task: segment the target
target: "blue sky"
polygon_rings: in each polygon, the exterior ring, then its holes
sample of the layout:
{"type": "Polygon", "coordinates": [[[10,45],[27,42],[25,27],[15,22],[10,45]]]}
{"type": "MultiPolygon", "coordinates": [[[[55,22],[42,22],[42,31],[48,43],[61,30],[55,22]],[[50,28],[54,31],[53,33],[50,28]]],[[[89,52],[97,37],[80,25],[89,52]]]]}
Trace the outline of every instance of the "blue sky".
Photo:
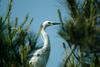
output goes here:
{"type": "MultiPolygon", "coordinates": [[[[63,19],[68,18],[68,14],[67,14],[68,12],[68,10],[69,9],[62,7],[67,5],[61,5],[65,2],[63,0],[59,1],[60,0],[14,0],[14,2],[12,11],[12,15],[11,17],[13,21],[17,15],[18,19],[19,17],[19,23],[21,23],[26,15],[27,14],[29,14],[29,17],[32,18],[33,16],[34,20],[32,24],[31,23],[30,31],[32,31],[37,32],[39,28],[41,23],[46,20],[49,20],[55,22],[59,22],[57,11],[58,7],[61,11],[63,16],[64,16],[63,19]]],[[[62,60],[62,58],[64,55],[64,50],[62,44],[63,41],[57,33],[57,32],[59,28],[59,26],[52,26],[54,27],[50,27],[47,29],[46,30],[48,33],[50,38],[51,44],[51,51],[48,63],[46,67],[58,67],[62,60]]],[[[4,16],[5,14],[6,9],[8,4],[8,0],[1,0],[2,2],[0,6],[0,11],[2,8],[2,12],[1,10],[0,15],[4,16]]]]}

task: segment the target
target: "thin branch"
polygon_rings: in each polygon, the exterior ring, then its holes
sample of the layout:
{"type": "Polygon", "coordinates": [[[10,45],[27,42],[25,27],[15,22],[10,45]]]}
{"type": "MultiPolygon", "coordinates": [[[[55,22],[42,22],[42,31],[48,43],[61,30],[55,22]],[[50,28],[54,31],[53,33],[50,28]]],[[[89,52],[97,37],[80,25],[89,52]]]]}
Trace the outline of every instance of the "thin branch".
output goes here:
{"type": "Polygon", "coordinates": [[[67,66],[68,61],[75,50],[77,46],[75,45],[71,52],[68,56],[65,61],[64,67],[68,67],[67,66]]]}

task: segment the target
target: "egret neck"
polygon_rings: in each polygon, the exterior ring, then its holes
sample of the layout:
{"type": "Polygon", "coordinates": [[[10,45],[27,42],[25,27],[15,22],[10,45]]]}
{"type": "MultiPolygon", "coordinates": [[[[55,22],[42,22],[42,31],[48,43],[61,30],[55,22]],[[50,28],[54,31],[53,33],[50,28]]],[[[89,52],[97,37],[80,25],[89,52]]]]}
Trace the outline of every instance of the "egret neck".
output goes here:
{"type": "Polygon", "coordinates": [[[41,32],[41,33],[43,40],[44,43],[43,48],[50,48],[50,41],[48,35],[45,31],[45,27],[42,27],[41,32]]]}

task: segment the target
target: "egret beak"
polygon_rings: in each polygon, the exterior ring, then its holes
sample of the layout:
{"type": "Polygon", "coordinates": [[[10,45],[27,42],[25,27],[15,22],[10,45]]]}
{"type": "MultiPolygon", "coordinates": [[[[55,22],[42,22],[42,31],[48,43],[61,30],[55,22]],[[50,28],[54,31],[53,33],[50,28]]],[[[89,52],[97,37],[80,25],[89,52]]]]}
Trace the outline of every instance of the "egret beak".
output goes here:
{"type": "Polygon", "coordinates": [[[52,25],[59,25],[63,23],[61,23],[52,23],[52,25]]]}

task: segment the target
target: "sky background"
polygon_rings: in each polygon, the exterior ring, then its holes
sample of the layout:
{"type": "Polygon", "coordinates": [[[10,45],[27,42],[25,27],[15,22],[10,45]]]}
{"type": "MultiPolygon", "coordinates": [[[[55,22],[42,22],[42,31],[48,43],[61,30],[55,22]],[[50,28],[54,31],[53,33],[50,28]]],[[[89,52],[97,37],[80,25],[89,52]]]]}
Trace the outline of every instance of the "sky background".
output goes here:
{"type": "MultiPolygon", "coordinates": [[[[69,13],[67,6],[68,5],[64,5],[65,1],[64,3],[64,0],[59,0],[61,1],[57,0],[14,0],[12,12],[11,18],[13,22],[17,16],[19,19],[19,24],[21,23],[26,15],[29,14],[29,18],[30,20],[33,16],[34,19],[32,25],[31,23],[30,31],[34,32],[32,31],[36,32],[38,31],[41,24],[43,22],[46,20],[47,20],[55,22],[59,22],[59,18],[58,16],[57,9],[60,9],[62,13],[63,19],[65,20],[69,18],[68,12],[69,13]],[[65,6],[67,7],[64,7],[65,6]]],[[[46,30],[48,33],[50,38],[51,44],[51,51],[50,55],[49,60],[46,67],[59,67],[59,66],[62,61],[62,59],[64,55],[64,50],[62,44],[63,41],[57,33],[59,29],[59,26],[52,26],[54,27],[50,27],[47,29],[46,30]]],[[[8,3],[9,0],[1,0],[0,3],[0,15],[4,17],[5,15],[8,3]]]]}

